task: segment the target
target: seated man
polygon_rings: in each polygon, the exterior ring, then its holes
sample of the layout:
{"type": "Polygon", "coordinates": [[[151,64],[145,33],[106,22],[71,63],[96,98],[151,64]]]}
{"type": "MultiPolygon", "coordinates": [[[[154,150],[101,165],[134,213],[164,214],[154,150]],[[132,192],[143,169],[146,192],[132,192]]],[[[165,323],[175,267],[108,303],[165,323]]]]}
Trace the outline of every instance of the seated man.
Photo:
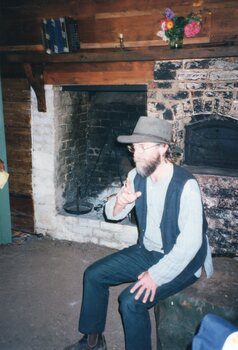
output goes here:
{"type": "Polygon", "coordinates": [[[148,310],[161,300],[178,292],[197,281],[201,273],[201,269],[204,264],[208,275],[212,275],[212,265],[210,252],[206,234],[207,223],[204,215],[199,186],[194,176],[181,167],[173,164],[170,149],[172,134],[172,127],[169,122],[156,118],[140,117],[132,135],[118,137],[118,142],[131,144],[130,148],[136,167],[130,171],[124,185],[118,193],[107,202],[105,210],[108,219],[117,221],[123,219],[135,206],[139,231],[139,238],[138,243],[101,259],[87,268],[84,275],[84,291],[79,323],[79,332],[86,334],[77,343],[66,348],[82,350],[90,349],[105,350],[107,345],[103,334],[105,327],[109,294],[109,287],[124,283],[132,283],[126,287],[119,297],[120,311],[124,328],[126,350],[151,350],[151,330],[150,319],[148,310]]]}

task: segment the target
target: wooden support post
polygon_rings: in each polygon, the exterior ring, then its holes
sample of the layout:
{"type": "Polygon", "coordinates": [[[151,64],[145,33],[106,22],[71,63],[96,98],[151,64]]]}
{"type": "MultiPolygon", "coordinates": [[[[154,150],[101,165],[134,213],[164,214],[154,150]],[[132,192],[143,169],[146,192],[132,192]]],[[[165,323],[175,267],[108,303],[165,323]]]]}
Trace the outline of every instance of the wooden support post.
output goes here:
{"type": "Polygon", "coordinates": [[[37,99],[38,107],[38,111],[42,112],[46,112],[46,104],[45,95],[44,84],[43,69],[43,65],[41,64],[35,64],[25,63],[24,66],[25,73],[29,82],[33,89],[36,95],[37,99]]]}

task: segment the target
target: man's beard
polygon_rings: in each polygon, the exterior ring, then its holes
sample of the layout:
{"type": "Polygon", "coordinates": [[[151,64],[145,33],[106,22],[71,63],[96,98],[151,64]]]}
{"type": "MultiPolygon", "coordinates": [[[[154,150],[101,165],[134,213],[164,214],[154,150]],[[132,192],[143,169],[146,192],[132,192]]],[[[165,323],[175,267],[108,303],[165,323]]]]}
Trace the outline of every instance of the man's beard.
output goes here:
{"type": "Polygon", "coordinates": [[[146,163],[145,161],[141,161],[135,160],[136,170],[137,168],[137,173],[143,177],[147,177],[151,175],[156,169],[157,167],[161,162],[160,155],[157,155],[159,156],[155,159],[152,159],[152,160],[146,163]]]}

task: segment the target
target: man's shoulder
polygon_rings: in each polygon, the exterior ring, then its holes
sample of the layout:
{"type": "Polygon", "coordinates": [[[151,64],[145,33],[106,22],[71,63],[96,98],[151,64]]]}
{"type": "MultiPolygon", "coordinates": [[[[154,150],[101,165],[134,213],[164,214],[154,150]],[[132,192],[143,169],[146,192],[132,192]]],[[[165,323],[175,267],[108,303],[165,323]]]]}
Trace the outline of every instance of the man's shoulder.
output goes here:
{"type": "Polygon", "coordinates": [[[182,166],[174,165],[174,171],[172,179],[172,183],[177,186],[182,187],[180,186],[184,187],[184,186],[189,180],[193,180],[197,181],[195,177],[194,177],[192,173],[183,167],[182,166]]]}
{"type": "Polygon", "coordinates": [[[195,176],[188,170],[182,166],[176,166],[176,170],[177,175],[175,178],[174,183],[177,187],[178,188],[182,189],[182,192],[190,196],[193,193],[200,194],[200,187],[198,182],[195,176]]]}
{"type": "Polygon", "coordinates": [[[174,176],[182,180],[186,180],[186,181],[190,179],[195,179],[194,175],[188,170],[182,166],[176,165],[174,165],[174,176]]]}

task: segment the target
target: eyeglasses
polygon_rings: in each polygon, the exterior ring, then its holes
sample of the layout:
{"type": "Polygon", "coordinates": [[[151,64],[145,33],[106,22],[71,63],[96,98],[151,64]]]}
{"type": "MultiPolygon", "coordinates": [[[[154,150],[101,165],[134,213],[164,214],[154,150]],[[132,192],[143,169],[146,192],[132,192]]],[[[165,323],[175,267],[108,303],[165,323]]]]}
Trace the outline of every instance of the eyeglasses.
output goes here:
{"type": "Polygon", "coordinates": [[[147,146],[147,147],[142,144],[137,143],[139,144],[133,145],[135,144],[129,145],[127,147],[130,153],[134,153],[135,151],[139,151],[137,152],[142,153],[149,149],[153,148],[161,144],[155,144],[151,146],[147,146]]]}

